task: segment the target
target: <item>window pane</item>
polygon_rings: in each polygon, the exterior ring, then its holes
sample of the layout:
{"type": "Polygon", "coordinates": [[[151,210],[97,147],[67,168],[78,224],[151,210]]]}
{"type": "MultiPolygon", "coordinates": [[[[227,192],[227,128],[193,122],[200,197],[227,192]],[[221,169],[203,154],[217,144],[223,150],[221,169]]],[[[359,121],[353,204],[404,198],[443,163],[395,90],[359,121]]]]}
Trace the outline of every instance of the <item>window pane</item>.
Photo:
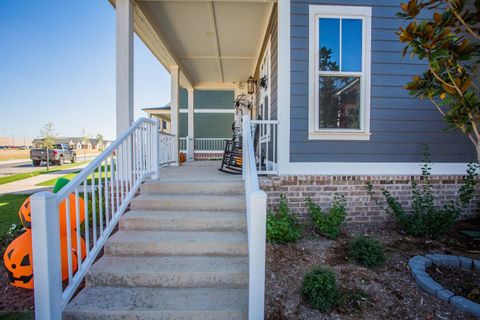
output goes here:
{"type": "Polygon", "coordinates": [[[319,129],[343,128],[348,129],[360,129],[359,117],[360,111],[360,77],[335,77],[321,76],[319,79],[319,129]]]}
{"type": "Polygon", "coordinates": [[[340,44],[340,19],[319,18],[319,71],[339,71],[340,44]]]}
{"type": "Polygon", "coordinates": [[[342,19],[342,71],[346,71],[361,72],[362,70],[362,20],[358,19],[342,19]]]}

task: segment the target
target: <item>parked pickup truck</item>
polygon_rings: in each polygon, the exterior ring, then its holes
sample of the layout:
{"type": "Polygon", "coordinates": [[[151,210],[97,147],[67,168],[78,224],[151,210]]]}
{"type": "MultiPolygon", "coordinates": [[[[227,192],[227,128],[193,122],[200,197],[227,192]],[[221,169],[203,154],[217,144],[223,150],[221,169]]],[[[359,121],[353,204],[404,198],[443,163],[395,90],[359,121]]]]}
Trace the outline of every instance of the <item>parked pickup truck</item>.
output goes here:
{"type": "MultiPolygon", "coordinates": [[[[53,149],[48,149],[48,158],[49,162],[59,165],[63,165],[65,160],[69,160],[72,164],[76,162],[76,152],[72,149],[66,144],[56,144],[53,149]]],[[[47,162],[47,149],[42,148],[40,149],[32,149],[30,152],[30,157],[32,161],[33,166],[40,166],[42,162],[47,162]]]]}

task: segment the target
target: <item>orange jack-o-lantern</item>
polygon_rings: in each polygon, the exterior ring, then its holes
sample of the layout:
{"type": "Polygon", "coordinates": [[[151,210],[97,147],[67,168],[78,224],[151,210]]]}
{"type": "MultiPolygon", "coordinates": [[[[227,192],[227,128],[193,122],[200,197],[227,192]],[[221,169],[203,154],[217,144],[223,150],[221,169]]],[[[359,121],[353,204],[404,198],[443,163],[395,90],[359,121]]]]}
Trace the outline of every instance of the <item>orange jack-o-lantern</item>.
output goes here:
{"type": "MultiPolygon", "coordinates": [[[[7,275],[11,285],[29,289],[34,289],[33,268],[31,230],[28,230],[15,239],[7,248],[4,254],[4,264],[7,275]]],[[[68,267],[67,244],[66,235],[61,235],[61,256],[62,280],[64,281],[68,279],[68,267]]],[[[72,253],[71,257],[72,271],[72,275],[78,270],[78,247],[76,233],[72,232],[71,237],[71,247],[72,253]]],[[[86,255],[86,245],[84,240],[81,236],[80,243],[82,254],[82,262],[86,255]]]]}
{"type": "MultiPolygon", "coordinates": [[[[22,223],[25,228],[30,229],[31,227],[31,214],[30,197],[28,197],[21,206],[18,213],[20,219],[22,223]]],[[[69,196],[70,204],[69,202],[70,212],[70,227],[72,230],[76,229],[76,203],[75,194],[71,193],[69,196]]],[[[60,231],[62,234],[66,233],[66,199],[59,205],[60,217],[60,231]]],[[[78,198],[79,206],[80,224],[84,222],[85,216],[85,209],[84,202],[83,198],[80,197],[78,198]]]]}
{"type": "Polygon", "coordinates": [[[14,286],[30,289],[33,289],[34,285],[33,280],[33,272],[32,249],[31,230],[28,230],[13,241],[10,244],[6,249],[4,255],[4,266],[10,283],[14,286]]]}
{"type": "Polygon", "coordinates": [[[28,197],[23,203],[20,208],[18,212],[19,217],[22,224],[25,228],[30,229],[31,227],[31,214],[30,201],[30,197],[28,197]]]}
{"type": "MultiPolygon", "coordinates": [[[[69,202],[70,230],[76,230],[76,198],[74,193],[69,194],[69,202]]],[[[66,200],[63,200],[59,206],[60,218],[59,216],[60,224],[60,233],[62,234],[66,233],[66,200]]],[[[83,223],[85,219],[85,207],[83,198],[78,197],[80,221],[79,224],[83,223]]]]}

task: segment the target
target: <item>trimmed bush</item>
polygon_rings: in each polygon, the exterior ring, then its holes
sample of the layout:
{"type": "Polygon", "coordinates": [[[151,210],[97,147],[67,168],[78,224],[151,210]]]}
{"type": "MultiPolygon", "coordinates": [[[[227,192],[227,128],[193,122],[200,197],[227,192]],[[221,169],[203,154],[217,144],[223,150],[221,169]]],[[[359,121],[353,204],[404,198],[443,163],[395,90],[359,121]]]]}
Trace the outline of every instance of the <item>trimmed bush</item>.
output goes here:
{"type": "Polygon", "coordinates": [[[274,213],[270,210],[267,215],[266,227],[266,231],[267,241],[273,243],[287,243],[297,241],[301,236],[301,227],[298,222],[296,213],[291,210],[288,206],[287,198],[282,193],[279,207],[277,213],[274,213]]]}
{"type": "Polygon", "coordinates": [[[400,228],[407,234],[416,237],[424,237],[436,239],[448,232],[451,228],[456,220],[467,207],[474,198],[476,182],[479,166],[478,164],[469,164],[466,173],[466,177],[463,184],[459,190],[457,198],[441,206],[435,205],[435,194],[432,187],[430,179],[432,166],[429,159],[430,155],[428,146],[426,145],[424,155],[424,162],[421,168],[421,185],[412,180],[412,191],[411,208],[404,208],[400,201],[394,198],[390,191],[384,188],[382,194],[386,203],[386,208],[374,194],[372,184],[367,181],[367,190],[372,200],[378,205],[381,210],[391,213],[396,220],[400,228]]]}
{"type": "Polygon", "coordinates": [[[315,204],[309,196],[305,199],[312,222],[316,231],[332,239],[336,239],[340,233],[342,229],[345,220],[346,214],[346,206],[344,197],[335,193],[333,202],[331,207],[328,212],[323,211],[316,203],[315,204]]]}
{"type": "Polygon", "coordinates": [[[373,238],[363,236],[359,236],[352,240],[349,246],[349,251],[348,255],[349,259],[354,261],[364,266],[369,267],[377,267],[383,265],[386,259],[384,251],[383,244],[379,241],[373,238]]]}
{"type": "Polygon", "coordinates": [[[301,291],[302,296],[306,299],[311,306],[323,312],[327,312],[340,303],[342,295],[336,281],[336,274],[331,270],[323,267],[319,267],[310,271],[305,275],[301,291]]]}

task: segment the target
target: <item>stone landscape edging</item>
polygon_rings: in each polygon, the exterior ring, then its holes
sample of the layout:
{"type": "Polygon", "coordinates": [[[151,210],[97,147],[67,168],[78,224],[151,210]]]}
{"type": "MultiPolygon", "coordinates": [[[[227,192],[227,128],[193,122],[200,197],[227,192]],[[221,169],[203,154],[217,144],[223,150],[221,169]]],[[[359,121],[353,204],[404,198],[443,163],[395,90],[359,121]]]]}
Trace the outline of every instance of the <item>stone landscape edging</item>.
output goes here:
{"type": "Polygon", "coordinates": [[[425,270],[433,265],[442,266],[446,266],[466,269],[480,271],[480,260],[476,260],[462,256],[439,254],[427,254],[424,256],[415,256],[409,260],[408,265],[411,271],[413,277],[421,289],[437,297],[438,298],[451,304],[458,309],[469,313],[479,318],[480,318],[480,304],[474,302],[466,298],[456,295],[451,291],[441,286],[438,282],[434,281],[425,270]]]}

